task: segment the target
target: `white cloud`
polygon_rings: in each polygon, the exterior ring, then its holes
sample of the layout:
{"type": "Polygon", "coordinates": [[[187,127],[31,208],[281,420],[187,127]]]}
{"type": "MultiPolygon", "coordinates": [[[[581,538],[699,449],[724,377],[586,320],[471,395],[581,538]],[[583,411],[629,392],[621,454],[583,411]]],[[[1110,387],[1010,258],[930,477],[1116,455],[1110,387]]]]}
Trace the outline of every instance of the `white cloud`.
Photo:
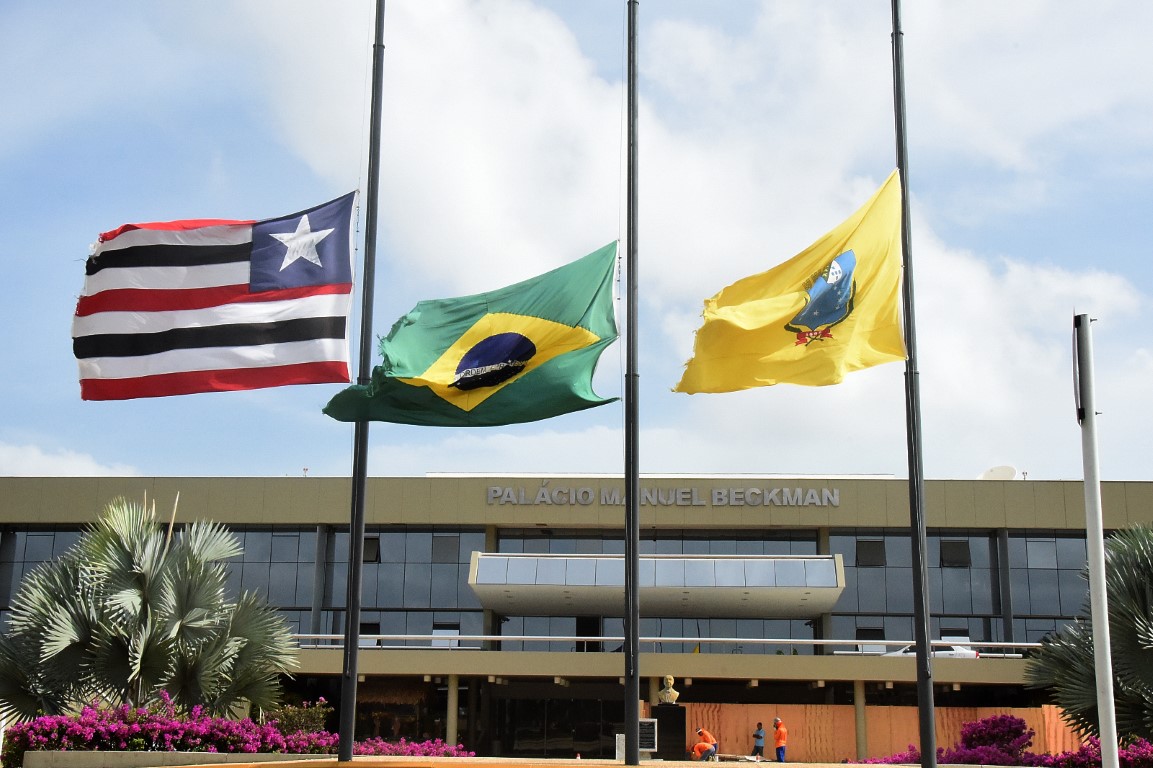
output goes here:
{"type": "Polygon", "coordinates": [[[0,473],[6,476],[65,477],[136,476],[141,474],[137,468],[124,464],[103,464],[92,456],[68,449],[46,450],[36,445],[24,444],[0,443],[0,473]]]}

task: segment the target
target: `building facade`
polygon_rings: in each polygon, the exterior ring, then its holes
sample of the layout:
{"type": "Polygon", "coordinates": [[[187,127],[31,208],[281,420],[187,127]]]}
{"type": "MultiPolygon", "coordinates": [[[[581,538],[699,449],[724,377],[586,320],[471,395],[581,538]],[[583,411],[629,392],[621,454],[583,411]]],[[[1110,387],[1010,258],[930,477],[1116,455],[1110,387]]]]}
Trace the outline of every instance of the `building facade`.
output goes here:
{"type": "MultiPolygon", "coordinates": [[[[623,479],[608,477],[430,477],[369,479],[362,577],[359,728],[364,735],[450,738],[485,754],[536,756],[609,755],[622,717],[623,479]]],[[[915,672],[911,658],[885,655],[912,641],[914,613],[907,482],[891,478],[642,477],[641,540],[641,670],[653,705],[663,675],[677,678],[682,703],[877,705],[915,705],[915,672]]],[[[338,699],[348,579],[349,480],[332,478],[4,478],[0,480],[0,611],[7,611],[25,572],[65,551],[102,506],[116,496],[154,499],[161,510],[179,498],[177,520],[211,519],[226,524],[242,541],[244,553],[231,564],[231,588],[265,595],[300,636],[302,669],[287,686],[299,697],[338,699]]],[[[933,638],[964,638],[981,658],[934,658],[938,706],[1037,706],[1045,697],[1023,685],[1028,648],[1079,615],[1087,596],[1083,488],[1079,482],[977,480],[926,482],[928,594],[933,638]]],[[[1103,488],[1105,527],[1110,530],[1153,521],[1153,483],[1106,483],[1103,488]]]]}

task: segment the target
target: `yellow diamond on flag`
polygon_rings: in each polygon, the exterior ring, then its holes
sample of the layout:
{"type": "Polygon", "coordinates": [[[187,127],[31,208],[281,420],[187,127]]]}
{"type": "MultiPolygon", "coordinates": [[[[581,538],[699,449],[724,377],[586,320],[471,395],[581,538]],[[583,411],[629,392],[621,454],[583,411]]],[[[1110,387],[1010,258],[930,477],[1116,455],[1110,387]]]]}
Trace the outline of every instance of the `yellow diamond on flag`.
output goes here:
{"type": "Polygon", "coordinates": [[[407,384],[427,387],[440,398],[464,411],[471,411],[501,389],[558,356],[587,347],[599,341],[600,337],[588,330],[541,318],[509,313],[485,313],[418,377],[398,379],[407,384]]]}

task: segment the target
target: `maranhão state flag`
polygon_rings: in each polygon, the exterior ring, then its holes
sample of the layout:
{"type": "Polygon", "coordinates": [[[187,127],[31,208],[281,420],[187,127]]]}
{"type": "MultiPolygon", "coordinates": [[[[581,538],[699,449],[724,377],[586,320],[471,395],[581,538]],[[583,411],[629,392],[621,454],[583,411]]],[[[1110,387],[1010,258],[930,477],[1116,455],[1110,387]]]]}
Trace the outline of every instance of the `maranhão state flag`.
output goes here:
{"type": "Polygon", "coordinates": [[[73,350],[78,361],[82,400],[114,400],[260,388],[297,384],[350,382],[347,328],[352,286],[352,219],[356,192],[304,211],[266,221],[198,220],[129,224],[102,234],[86,264],[86,278],[72,324],[73,350]]]}

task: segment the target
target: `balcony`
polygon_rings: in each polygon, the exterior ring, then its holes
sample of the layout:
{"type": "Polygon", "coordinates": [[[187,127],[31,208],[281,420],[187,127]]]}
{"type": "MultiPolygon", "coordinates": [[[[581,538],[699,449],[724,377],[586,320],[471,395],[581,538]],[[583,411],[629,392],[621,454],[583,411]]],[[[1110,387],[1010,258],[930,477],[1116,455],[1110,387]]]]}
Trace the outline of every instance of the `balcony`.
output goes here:
{"type": "MultiPolygon", "coordinates": [[[[639,598],[642,617],[811,618],[831,611],[845,587],[841,556],[642,555],[639,559],[639,598]]],[[[496,554],[472,552],[468,583],[484,608],[506,616],[623,616],[624,608],[625,557],[616,555],[496,554]]]]}

